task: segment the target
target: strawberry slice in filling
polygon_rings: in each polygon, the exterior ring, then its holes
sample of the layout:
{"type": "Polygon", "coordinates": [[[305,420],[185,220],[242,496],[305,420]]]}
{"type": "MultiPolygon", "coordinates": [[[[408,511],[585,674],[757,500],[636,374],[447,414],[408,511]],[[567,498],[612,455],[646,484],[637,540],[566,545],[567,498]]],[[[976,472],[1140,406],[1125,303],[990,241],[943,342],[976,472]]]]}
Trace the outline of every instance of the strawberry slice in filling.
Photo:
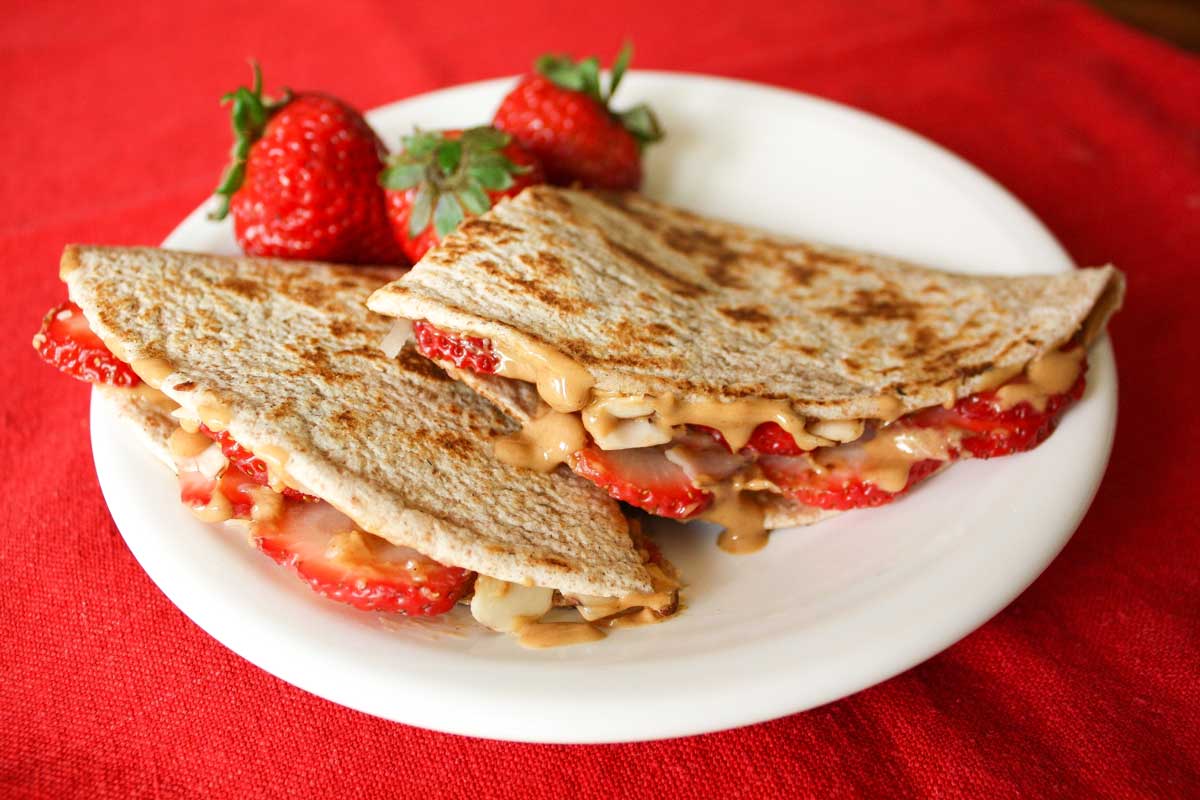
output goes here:
{"type": "MultiPolygon", "coordinates": [[[[902,495],[948,462],[967,457],[987,458],[1030,450],[1048,438],[1065,410],[1083,395],[1086,361],[1080,351],[1065,349],[1056,355],[1078,359],[1080,373],[1068,390],[1048,393],[1034,390],[1017,402],[1005,402],[1004,392],[1020,398],[1031,380],[1023,374],[992,391],[976,393],[960,400],[950,409],[938,406],[914,412],[853,442],[804,452],[789,433],[775,422],[760,423],[742,449],[733,454],[720,431],[703,425],[690,425],[678,432],[669,444],[627,449],[603,450],[591,442],[568,461],[573,469],[620,500],[660,516],[684,519],[703,513],[712,503],[711,487],[736,475],[763,478],[782,494],[807,505],[840,510],[883,505],[902,495]]],[[[424,321],[412,323],[419,352],[434,360],[487,375],[498,371],[501,359],[488,339],[445,332],[424,321]]]]}
{"type": "Polygon", "coordinates": [[[123,387],[134,387],[141,382],[130,366],[116,357],[90,327],[80,308],[69,300],[47,312],[40,329],[33,339],[33,345],[42,359],[68,375],[87,382],[123,387]]]}
{"type": "Polygon", "coordinates": [[[348,604],[361,610],[429,616],[447,613],[471,588],[475,573],[460,568],[443,565],[409,548],[397,546],[379,537],[363,532],[349,518],[325,502],[307,503],[287,500],[278,516],[251,526],[251,538],[260,550],[279,564],[290,567],[317,593],[329,599],[348,604]]]}

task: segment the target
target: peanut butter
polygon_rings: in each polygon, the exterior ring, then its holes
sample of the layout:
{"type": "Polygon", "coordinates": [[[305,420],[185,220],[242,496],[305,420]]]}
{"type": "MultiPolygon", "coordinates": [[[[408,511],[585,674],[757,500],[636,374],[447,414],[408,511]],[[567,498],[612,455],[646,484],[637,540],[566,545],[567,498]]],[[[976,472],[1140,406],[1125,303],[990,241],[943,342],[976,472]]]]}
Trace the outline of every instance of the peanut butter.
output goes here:
{"type": "Polygon", "coordinates": [[[605,638],[604,633],[588,623],[560,622],[532,622],[521,627],[518,633],[518,641],[521,646],[532,649],[541,649],[593,642],[605,638]]]}
{"type": "Polygon", "coordinates": [[[552,348],[544,346],[534,346],[528,343],[512,342],[502,347],[493,342],[493,348],[501,359],[496,374],[536,384],[541,398],[556,411],[565,412],[579,411],[588,403],[594,381],[589,372],[572,359],[552,348]]]}
{"type": "Polygon", "coordinates": [[[728,484],[711,487],[714,497],[712,505],[701,514],[700,518],[723,527],[717,542],[720,549],[733,554],[747,554],[761,549],[767,542],[769,533],[765,530],[763,506],[752,492],[743,490],[735,480],[728,484]]]}
{"type": "Polygon", "coordinates": [[[171,434],[168,440],[168,450],[175,459],[194,458],[209,448],[213,442],[206,436],[197,432],[189,432],[180,427],[171,434]]]}
{"type": "Polygon", "coordinates": [[[131,362],[130,366],[139,377],[154,389],[160,389],[164,380],[173,372],[172,366],[166,360],[155,358],[148,359],[138,359],[131,362]]]}
{"type": "Polygon", "coordinates": [[[1060,350],[1052,351],[1030,363],[1025,371],[1026,381],[1006,384],[996,391],[997,398],[1003,408],[1008,409],[1025,401],[1040,412],[1044,411],[1050,396],[1065,393],[1075,384],[1082,370],[1084,351],[1081,346],[1064,351],[1060,350]]]}
{"type": "Polygon", "coordinates": [[[550,472],[584,447],[586,443],[586,435],[579,418],[574,414],[550,410],[541,416],[527,424],[518,432],[498,438],[493,445],[496,458],[502,462],[513,466],[544,472],[550,472]]]}

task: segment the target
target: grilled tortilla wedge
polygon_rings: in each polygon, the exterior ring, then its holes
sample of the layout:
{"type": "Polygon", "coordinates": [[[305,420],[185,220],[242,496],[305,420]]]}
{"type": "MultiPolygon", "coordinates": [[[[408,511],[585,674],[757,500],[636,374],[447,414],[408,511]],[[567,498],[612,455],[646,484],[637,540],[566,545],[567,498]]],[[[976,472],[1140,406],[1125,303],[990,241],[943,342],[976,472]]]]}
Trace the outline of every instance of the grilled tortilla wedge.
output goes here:
{"type": "MultiPolygon", "coordinates": [[[[1123,298],[1124,278],[1111,266],[1055,274],[1000,276],[954,274],[879,256],[779,237],[732,223],[709,219],[635,194],[534,187],[463,224],[405,276],[374,292],[367,304],[380,313],[426,323],[450,334],[484,339],[499,358],[498,375],[482,376],[463,369],[454,373],[518,417],[529,419],[542,413],[526,392],[504,386],[509,377],[536,384],[542,401],[564,414],[580,411],[585,424],[606,402],[669,399],[678,419],[715,428],[729,441],[744,441],[758,423],[778,420],[805,450],[847,440],[822,438],[825,422],[876,425],[994,388],[1069,342],[1087,347],[1098,335],[1123,298]],[[734,422],[704,416],[707,412],[741,409],[734,422]]],[[[769,528],[815,521],[833,513],[778,498],[765,498],[769,528]]]]}
{"type": "MultiPolygon", "coordinates": [[[[509,468],[491,457],[490,439],[514,428],[511,420],[416,353],[392,360],[378,350],[390,322],[369,313],[363,303],[370,292],[399,272],[270,259],[234,258],[145,248],[70,246],[64,252],[61,271],[72,298],[110,349],[190,416],[219,421],[235,440],[286,475],[288,485],[329,502],[364,530],[448,564],[514,583],[547,587],[575,594],[614,596],[650,591],[652,585],[616,503],[576,476],[545,475],[509,468]]],[[[106,389],[159,446],[164,428],[162,412],[118,389],[106,389]]]]}

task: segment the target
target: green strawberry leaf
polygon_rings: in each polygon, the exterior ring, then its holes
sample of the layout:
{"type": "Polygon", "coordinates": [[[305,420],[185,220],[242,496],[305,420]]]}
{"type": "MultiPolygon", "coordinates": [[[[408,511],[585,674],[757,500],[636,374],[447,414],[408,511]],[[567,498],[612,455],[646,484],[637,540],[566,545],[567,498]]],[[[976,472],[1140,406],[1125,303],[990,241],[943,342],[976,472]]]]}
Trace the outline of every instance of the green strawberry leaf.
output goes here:
{"type": "Polygon", "coordinates": [[[501,149],[509,144],[511,137],[506,133],[490,126],[481,126],[465,130],[460,139],[465,149],[470,150],[497,150],[501,149]]]}
{"type": "Polygon", "coordinates": [[[462,158],[463,146],[460,141],[452,140],[444,140],[438,146],[436,152],[437,163],[444,174],[451,175],[457,170],[462,158]]]}
{"type": "Polygon", "coordinates": [[[582,91],[584,87],[583,77],[573,61],[569,56],[550,54],[546,54],[539,57],[535,62],[535,70],[557,85],[573,91],[582,91]]]}
{"type": "Polygon", "coordinates": [[[410,238],[417,238],[429,225],[437,192],[429,183],[422,183],[415,196],[411,212],[408,231],[410,238]]]}
{"type": "Polygon", "coordinates": [[[469,166],[467,172],[469,177],[478,183],[483,189],[498,191],[510,188],[513,183],[512,175],[503,165],[495,164],[477,164],[469,166]]]}
{"type": "Polygon", "coordinates": [[[449,193],[442,193],[438,199],[434,213],[434,224],[438,237],[443,237],[455,229],[464,219],[464,215],[462,207],[454,195],[449,193]]]}
{"type": "Polygon", "coordinates": [[[603,105],[605,101],[601,91],[599,73],[599,61],[594,57],[590,57],[579,62],[577,68],[581,76],[584,92],[603,105]]]}
{"type": "Polygon", "coordinates": [[[431,133],[415,130],[413,134],[402,138],[402,145],[406,154],[415,160],[430,155],[442,141],[438,135],[431,133]]]}
{"type": "Polygon", "coordinates": [[[627,110],[616,114],[627,131],[638,141],[639,145],[644,146],[662,139],[664,134],[657,118],[647,105],[641,104],[627,110]]]}
{"type": "Polygon", "coordinates": [[[471,181],[462,189],[454,194],[468,213],[475,215],[484,214],[491,206],[490,199],[481,186],[475,181],[471,181]]]}
{"type": "Polygon", "coordinates": [[[627,41],[622,48],[612,66],[608,92],[605,102],[606,106],[615,94],[619,85],[631,62],[633,55],[633,46],[631,42],[627,41]]]}
{"type": "Polygon", "coordinates": [[[425,167],[418,163],[411,163],[397,162],[385,168],[380,175],[380,183],[384,188],[392,190],[405,190],[417,185],[425,178],[425,167]]]}

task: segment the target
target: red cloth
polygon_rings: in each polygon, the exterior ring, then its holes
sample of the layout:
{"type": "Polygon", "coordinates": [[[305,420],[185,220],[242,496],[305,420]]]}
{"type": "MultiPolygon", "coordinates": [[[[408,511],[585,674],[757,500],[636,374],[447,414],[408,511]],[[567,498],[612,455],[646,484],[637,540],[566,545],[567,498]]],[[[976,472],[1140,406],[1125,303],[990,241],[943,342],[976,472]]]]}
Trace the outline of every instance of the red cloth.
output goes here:
{"type": "Polygon", "coordinates": [[[0,520],[0,794],[37,797],[516,796],[628,797],[757,795],[1179,797],[1200,795],[1200,526],[1195,508],[1200,427],[1194,421],[1200,214],[1200,62],[1072,3],[938,0],[723,3],[701,2],[534,4],[333,2],[267,10],[270,4],[89,2],[9,3],[1,30],[0,251],[5,268],[0,434],[5,464],[0,520]],[[627,34],[638,43],[637,66],[716,73],[790,87],[854,105],[913,128],[976,163],[1027,202],[1081,263],[1116,262],[1130,277],[1128,304],[1112,326],[1121,374],[1121,420],[1110,470],[1091,511],[1065,551],[1034,586],[978,633],[904,675],[828,707],[742,730],[660,743],[595,747],[523,746],[437,734],[371,718],[305,694],[247,664],[200,631],[168,602],[133,561],[108,516],[93,474],[86,421],[87,391],[38,363],[28,343],[43,311],[63,296],[55,265],[64,242],[156,243],[213,189],[230,145],[228,123],[215,98],[245,79],[250,53],[266,64],[269,85],[323,88],[363,107],[456,83],[518,71],[543,49],[612,54],[627,34]]]}

